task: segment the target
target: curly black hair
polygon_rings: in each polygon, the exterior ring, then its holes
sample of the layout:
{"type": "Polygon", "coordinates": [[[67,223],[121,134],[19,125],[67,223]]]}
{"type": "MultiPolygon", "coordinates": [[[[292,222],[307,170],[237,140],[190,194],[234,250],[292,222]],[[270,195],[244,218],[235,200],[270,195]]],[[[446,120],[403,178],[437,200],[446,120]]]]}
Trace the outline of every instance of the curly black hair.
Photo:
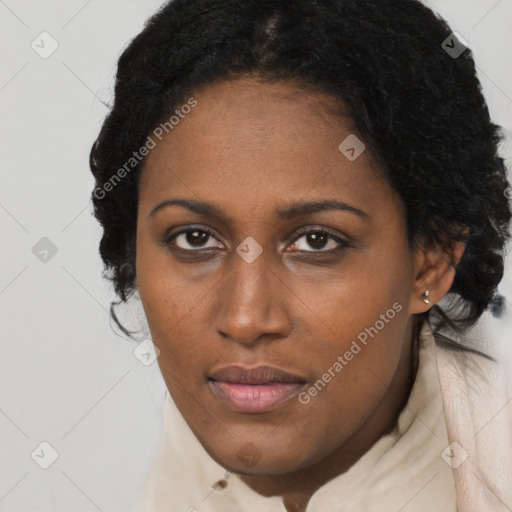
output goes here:
{"type": "Polygon", "coordinates": [[[418,329],[425,319],[437,320],[436,333],[446,329],[459,334],[472,327],[493,300],[504,270],[503,253],[509,236],[510,208],[505,162],[498,154],[498,145],[504,137],[501,127],[492,122],[476,73],[472,52],[453,34],[446,21],[417,0],[173,0],[163,5],[122,53],[118,63],[114,103],[90,152],[90,167],[97,183],[92,195],[94,214],[104,229],[99,251],[105,266],[104,276],[112,281],[120,303],[127,301],[136,289],[135,240],[139,179],[145,158],[133,158],[148,139],[148,135],[198,88],[215,82],[249,75],[268,82],[285,81],[303,88],[335,95],[348,111],[359,137],[406,207],[409,245],[440,243],[445,249],[458,240],[466,243],[466,249],[456,271],[447,306],[436,306],[419,317],[418,329]]]}

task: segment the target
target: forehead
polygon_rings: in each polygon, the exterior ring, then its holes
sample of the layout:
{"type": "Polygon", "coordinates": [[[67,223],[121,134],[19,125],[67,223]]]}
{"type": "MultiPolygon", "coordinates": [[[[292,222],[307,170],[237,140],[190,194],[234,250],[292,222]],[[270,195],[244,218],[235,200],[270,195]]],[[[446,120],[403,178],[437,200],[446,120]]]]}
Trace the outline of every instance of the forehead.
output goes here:
{"type": "Polygon", "coordinates": [[[156,202],[183,195],[222,204],[236,204],[241,201],[251,211],[294,201],[332,198],[377,207],[379,202],[397,200],[391,188],[376,170],[376,166],[356,134],[349,117],[334,116],[333,111],[343,109],[341,102],[329,95],[304,90],[288,83],[261,83],[249,78],[211,84],[190,94],[198,103],[188,114],[180,116],[179,121],[148,154],[140,183],[140,207],[147,210],[156,202]],[[344,151],[354,145],[359,156],[344,151]]]}

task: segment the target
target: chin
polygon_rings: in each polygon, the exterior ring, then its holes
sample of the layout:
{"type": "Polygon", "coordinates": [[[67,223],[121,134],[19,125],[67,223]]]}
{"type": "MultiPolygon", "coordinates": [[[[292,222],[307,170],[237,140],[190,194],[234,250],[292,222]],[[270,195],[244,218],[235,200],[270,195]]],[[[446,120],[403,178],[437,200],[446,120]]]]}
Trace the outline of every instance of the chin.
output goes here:
{"type": "Polygon", "coordinates": [[[303,458],[304,452],[301,448],[300,453],[296,450],[285,453],[280,453],[275,446],[259,449],[252,443],[249,440],[243,447],[236,452],[220,453],[216,450],[203,445],[212,458],[220,465],[229,471],[237,474],[250,476],[263,475],[278,475],[290,473],[306,467],[311,464],[303,458]],[[289,457],[294,454],[296,457],[289,457]]]}

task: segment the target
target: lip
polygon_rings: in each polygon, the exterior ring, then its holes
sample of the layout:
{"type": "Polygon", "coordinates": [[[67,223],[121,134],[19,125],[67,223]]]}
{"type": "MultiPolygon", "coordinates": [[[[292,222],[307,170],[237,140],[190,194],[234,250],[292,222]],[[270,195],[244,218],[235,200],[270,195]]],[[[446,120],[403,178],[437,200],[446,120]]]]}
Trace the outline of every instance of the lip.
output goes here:
{"type": "Polygon", "coordinates": [[[274,408],[296,395],[305,384],[306,380],[296,375],[271,366],[261,366],[249,368],[233,365],[212,372],[208,379],[208,384],[215,395],[226,403],[229,407],[238,412],[253,413],[264,412],[274,408]]]}

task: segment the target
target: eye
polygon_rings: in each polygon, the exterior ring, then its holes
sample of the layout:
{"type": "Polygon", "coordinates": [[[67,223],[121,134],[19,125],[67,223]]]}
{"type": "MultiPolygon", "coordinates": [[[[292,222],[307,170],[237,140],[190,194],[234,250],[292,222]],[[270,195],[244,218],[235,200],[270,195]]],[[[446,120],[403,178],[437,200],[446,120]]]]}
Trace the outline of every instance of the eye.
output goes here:
{"type": "MultiPolygon", "coordinates": [[[[348,241],[325,229],[317,228],[304,232],[297,238],[286,252],[319,252],[324,253],[335,252],[351,246],[348,241]]],[[[169,236],[165,241],[166,245],[173,245],[185,251],[194,252],[198,252],[201,250],[222,247],[222,243],[215,244],[213,240],[217,240],[211,231],[205,228],[192,227],[188,227],[177,232],[169,236]]]]}
{"type": "Polygon", "coordinates": [[[350,246],[349,242],[334,234],[324,229],[314,229],[301,234],[290,247],[292,248],[292,251],[309,252],[334,252],[346,248],[350,246]],[[312,247],[314,250],[308,250],[307,246],[312,247]],[[303,239],[304,243],[298,243],[303,239]]]}
{"type": "Polygon", "coordinates": [[[219,246],[213,245],[205,245],[212,239],[216,239],[208,229],[191,227],[177,232],[171,235],[166,241],[167,245],[171,243],[181,249],[194,252],[194,249],[208,249],[219,246]]]}

